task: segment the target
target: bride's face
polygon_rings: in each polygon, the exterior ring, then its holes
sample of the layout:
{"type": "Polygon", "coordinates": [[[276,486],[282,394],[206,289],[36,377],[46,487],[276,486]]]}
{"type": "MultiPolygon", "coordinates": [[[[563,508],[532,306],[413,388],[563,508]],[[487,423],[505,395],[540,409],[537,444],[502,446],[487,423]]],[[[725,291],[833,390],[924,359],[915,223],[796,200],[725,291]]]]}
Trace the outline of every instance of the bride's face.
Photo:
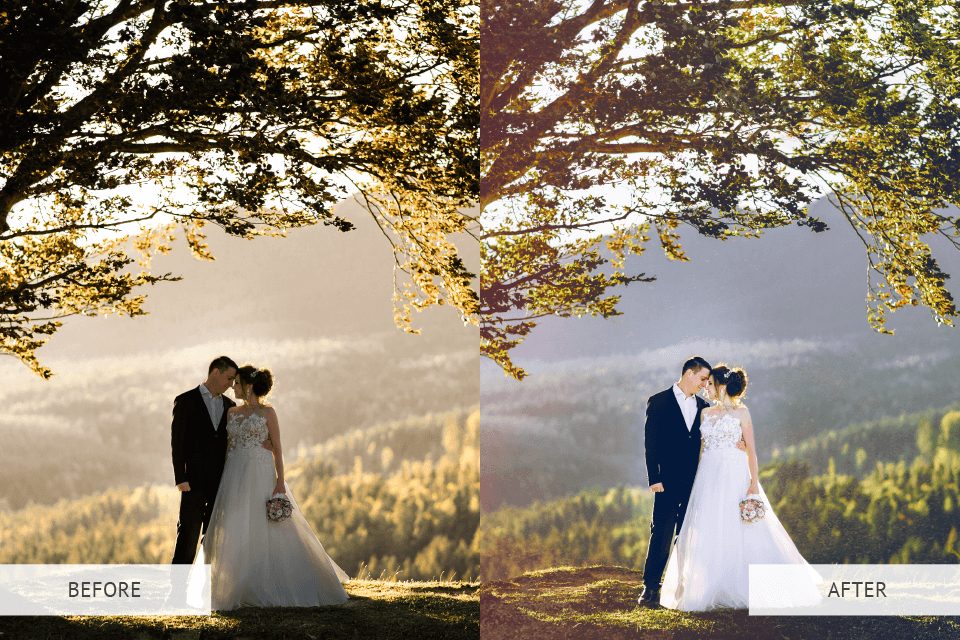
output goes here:
{"type": "Polygon", "coordinates": [[[710,376],[707,381],[704,387],[705,394],[709,399],[713,400],[716,396],[715,381],[713,376],[710,376]]]}
{"type": "Polygon", "coordinates": [[[243,399],[243,391],[239,376],[237,376],[234,381],[232,388],[233,394],[235,399],[239,401],[243,399]]]}

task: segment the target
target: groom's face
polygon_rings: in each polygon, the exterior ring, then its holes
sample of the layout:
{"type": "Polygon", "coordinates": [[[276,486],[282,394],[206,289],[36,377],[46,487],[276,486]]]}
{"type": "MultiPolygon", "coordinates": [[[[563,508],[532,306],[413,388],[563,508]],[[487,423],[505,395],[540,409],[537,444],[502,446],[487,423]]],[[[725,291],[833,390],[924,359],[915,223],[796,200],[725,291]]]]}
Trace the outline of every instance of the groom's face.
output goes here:
{"type": "Polygon", "coordinates": [[[710,377],[710,370],[706,368],[702,368],[698,370],[689,370],[682,375],[680,387],[682,391],[688,395],[696,393],[705,387],[710,377]]]}
{"type": "Polygon", "coordinates": [[[209,390],[215,395],[224,393],[228,388],[232,386],[237,374],[236,368],[229,367],[224,370],[214,369],[210,376],[210,380],[211,384],[209,390]]]}
{"type": "Polygon", "coordinates": [[[694,377],[697,387],[697,391],[705,388],[708,383],[710,376],[710,370],[706,368],[702,368],[694,373],[694,377]]]}

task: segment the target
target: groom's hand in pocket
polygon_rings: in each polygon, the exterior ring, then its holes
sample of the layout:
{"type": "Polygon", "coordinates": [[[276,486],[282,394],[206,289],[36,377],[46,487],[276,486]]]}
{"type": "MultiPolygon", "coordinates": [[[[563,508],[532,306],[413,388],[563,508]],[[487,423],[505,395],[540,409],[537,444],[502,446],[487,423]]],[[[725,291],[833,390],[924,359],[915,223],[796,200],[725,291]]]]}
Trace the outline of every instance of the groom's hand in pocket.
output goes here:
{"type": "Polygon", "coordinates": [[[661,492],[664,490],[663,485],[662,483],[654,483],[656,484],[650,485],[651,490],[655,493],[661,492]]]}
{"type": "Polygon", "coordinates": [[[190,487],[189,482],[184,482],[177,485],[176,485],[178,490],[182,492],[185,491],[191,491],[190,487]]]}

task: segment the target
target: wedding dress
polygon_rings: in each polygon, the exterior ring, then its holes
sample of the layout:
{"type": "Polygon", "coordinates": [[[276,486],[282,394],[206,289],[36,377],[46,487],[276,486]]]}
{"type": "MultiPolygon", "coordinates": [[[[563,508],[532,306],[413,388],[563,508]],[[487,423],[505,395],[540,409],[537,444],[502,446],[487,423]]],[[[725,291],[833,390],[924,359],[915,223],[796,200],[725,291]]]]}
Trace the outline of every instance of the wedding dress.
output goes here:
{"type": "Polygon", "coordinates": [[[707,415],[701,426],[703,449],[683,524],[671,553],[661,591],[660,605],[686,611],[706,611],[719,608],[749,608],[748,576],[750,564],[783,564],[804,565],[807,569],[801,576],[755,596],[754,606],[782,608],[817,605],[822,599],[814,583],[823,581],[803,558],[772,510],[770,502],[760,486],[759,493],[766,509],[765,517],[757,523],[748,524],[741,522],[739,504],[746,496],[750,483],[750,476],[746,454],[735,447],[742,434],[740,420],[726,412],[723,416],[707,415]]]}
{"type": "Polygon", "coordinates": [[[208,528],[195,564],[201,568],[204,562],[211,564],[211,609],[227,610],[242,606],[293,606],[300,607],[341,604],[349,599],[341,583],[349,581],[347,574],[329,557],[297,505],[292,494],[285,484],[286,494],[293,506],[292,516],[280,523],[268,522],[265,504],[271,497],[277,482],[272,452],[263,448],[261,444],[268,436],[267,420],[256,412],[247,416],[232,413],[227,423],[228,449],[226,462],[208,528]]]}

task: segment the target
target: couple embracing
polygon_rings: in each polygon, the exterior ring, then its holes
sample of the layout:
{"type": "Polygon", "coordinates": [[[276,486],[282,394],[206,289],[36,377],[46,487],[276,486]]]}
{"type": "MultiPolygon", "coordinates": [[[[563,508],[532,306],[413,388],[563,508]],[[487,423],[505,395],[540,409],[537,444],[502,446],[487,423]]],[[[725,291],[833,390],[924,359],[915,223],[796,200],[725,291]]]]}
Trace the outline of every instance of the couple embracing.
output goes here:
{"type": "MultiPolygon", "coordinates": [[[[644,588],[638,603],[644,606],[658,606],[687,611],[704,611],[720,608],[740,609],[749,607],[748,568],[750,564],[784,564],[807,565],[771,508],[759,482],[754,430],[749,411],[741,400],[748,382],[744,370],[721,365],[714,368],[697,355],[684,363],[679,381],[670,388],[648,398],[644,431],[646,466],[649,484],[655,495],[649,543],[643,575],[644,588]],[[763,512],[745,509],[741,502],[751,507],[761,502],[763,512]],[[702,389],[714,405],[697,395],[702,389]],[[667,570],[662,587],[659,581],[667,570]]],[[[812,606],[821,601],[814,583],[818,576],[810,569],[811,579],[784,585],[763,597],[764,605],[778,607],[812,606]]]]}
{"type": "MultiPolygon", "coordinates": [[[[344,603],[349,599],[341,583],[350,579],[326,553],[309,524],[302,515],[285,481],[277,410],[263,401],[273,386],[272,372],[248,365],[239,368],[229,357],[221,356],[211,361],[205,382],[175,398],[171,439],[175,480],[181,499],[173,564],[211,564],[211,609],[225,610],[243,606],[317,606],[344,603]],[[278,522],[268,521],[266,504],[275,494],[285,497],[291,504],[291,517],[278,522]],[[240,405],[224,395],[229,388],[240,405]],[[202,532],[204,536],[199,554],[196,549],[202,532]]],[[[187,602],[187,584],[173,586],[167,600],[179,604],[187,602]]],[[[204,575],[204,571],[195,571],[190,583],[204,575]]]]}

